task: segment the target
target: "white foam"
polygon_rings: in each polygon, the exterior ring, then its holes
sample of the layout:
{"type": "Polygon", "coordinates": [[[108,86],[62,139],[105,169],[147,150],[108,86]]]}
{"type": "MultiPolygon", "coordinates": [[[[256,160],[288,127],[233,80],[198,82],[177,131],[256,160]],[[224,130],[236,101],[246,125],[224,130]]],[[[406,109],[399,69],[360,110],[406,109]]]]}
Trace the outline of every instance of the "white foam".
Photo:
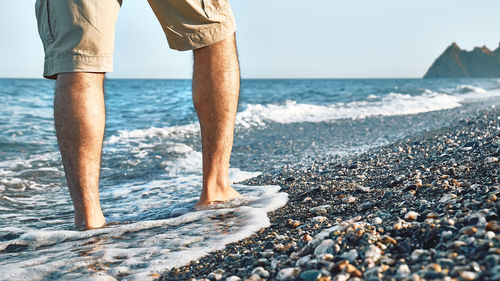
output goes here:
{"type": "MultiPolygon", "coordinates": [[[[245,129],[265,126],[269,121],[284,124],[307,122],[330,122],[341,119],[357,119],[375,116],[387,116],[408,115],[455,108],[463,105],[463,103],[499,97],[499,92],[468,85],[457,86],[458,94],[437,93],[426,89],[422,95],[413,95],[398,93],[390,93],[384,96],[368,95],[366,100],[346,103],[338,103],[323,105],[300,103],[290,99],[283,104],[248,104],[244,106],[245,109],[237,113],[236,120],[236,129],[245,129]]],[[[191,134],[199,134],[199,123],[191,123],[186,125],[161,128],[152,127],[147,129],[125,130],[119,131],[118,135],[111,136],[106,143],[120,143],[124,144],[128,142],[146,140],[150,142],[156,139],[180,140],[191,134]]]]}
{"type": "Polygon", "coordinates": [[[112,226],[101,229],[82,232],[74,231],[29,231],[18,238],[7,242],[0,242],[0,250],[6,249],[10,245],[25,245],[28,250],[17,252],[18,259],[0,261],[0,271],[3,277],[12,280],[42,280],[53,271],[62,275],[58,278],[100,278],[104,276],[116,277],[117,273],[128,273],[127,280],[153,280],[152,274],[174,267],[181,266],[212,251],[224,248],[226,244],[240,240],[269,225],[268,213],[287,203],[287,194],[278,192],[280,187],[274,186],[250,187],[238,186],[239,190],[248,197],[246,204],[227,209],[209,210],[186,213],[179,217],[160,220],[152,220],[112,226]],[[97,263],[103,270],[93,269],[97,263]],[[37,255],[33,255],[34,249],[37,255]]]}
{"type": "Polygon", "coordinates": [[[355,119],[364,118],[372,116],[389,116],[415,114],[419,113],[453,108],[461,106],[462,98],[452,95],[436,93],[430,91],[418,96],[412,96],[407,94],[391,93],[377,100],[371,101],[364,101],[326,105],[303,104],[292,101],[288,101],[283,105],[277,105],[273,104],[265,105],[248,105],[245,111],[241,112],[237,117],[238,124],[246,127],[263,125],[265,122],[270,121],[284,124],[306,122],[326,122],[341,119],[355,119]]]}
{"type": "Polygon", "coordinates": [[[199,132],[199,123],[193,123],[180,126],[174,126],[162,128],[153,127],[146,129],[124,130],[120,130],[118,135],[111,136],[106,142],[110,144],[117,143],[124,143],[128,139],[139,139],[160,137],[165,138],[165,137],[174,138],[178,137],[182,138],[189,133],[195,133],[199,132]]]}

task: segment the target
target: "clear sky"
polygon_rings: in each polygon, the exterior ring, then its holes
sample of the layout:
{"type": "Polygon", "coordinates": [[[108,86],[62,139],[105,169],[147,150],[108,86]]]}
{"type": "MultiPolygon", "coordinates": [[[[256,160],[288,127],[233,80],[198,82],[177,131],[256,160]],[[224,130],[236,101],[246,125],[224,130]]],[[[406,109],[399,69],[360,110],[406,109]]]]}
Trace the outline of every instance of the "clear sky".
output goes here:
{"type": "MultiPolygon", "coordinates": [[[[497,48],[500,40],[500,0],[421,0],[417,1],[383,0],[232,0],[231,4],[237,20],[238,30],[237,34],[243,78],[373,78],[396,77],[421,77],[437,56],[452,42],[457,42],[460,47],[471,50],[474,46],[485,45],[491,49],[497,48]]],[[[145,0],[124,0],[118,21],[115,48],[115,71],[108,77],[121,78],[190,78],[192,58],[191,52],[180,52],[169,50],[161,28],[145,0]]],[[[3,0],[0,11],[0,77],[42,77],[43,51],[37,32],[34,11],[34,1],[24,0],[3,0]]]]}

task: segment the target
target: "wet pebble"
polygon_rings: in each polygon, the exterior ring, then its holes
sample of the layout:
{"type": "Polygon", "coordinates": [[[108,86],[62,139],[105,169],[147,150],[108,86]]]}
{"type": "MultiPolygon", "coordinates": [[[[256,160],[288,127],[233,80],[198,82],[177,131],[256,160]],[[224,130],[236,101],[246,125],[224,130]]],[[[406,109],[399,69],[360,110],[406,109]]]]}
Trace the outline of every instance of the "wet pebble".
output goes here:
{"type": "Polygon", "coordinates": [[[277,276],[277,280],[292,280],[299,276],[300,270],[299,268],[284,268],[280,270],[277,276]]]}
{"type": "Polygon", "coordinates": [[[253,269],[251,273],[253,275],[257,275],[262,278],[268,278],[270,275],[270,273],[262,267],[257,267],[253,269]]]}
{"type": "Polygon", "coordinates": [[[321,205],[323,206],[319,206],[311,208],[310,211],[312,213],[319,216],[322,215],[326,215],[331,207],[331,205],[321,205]]]}

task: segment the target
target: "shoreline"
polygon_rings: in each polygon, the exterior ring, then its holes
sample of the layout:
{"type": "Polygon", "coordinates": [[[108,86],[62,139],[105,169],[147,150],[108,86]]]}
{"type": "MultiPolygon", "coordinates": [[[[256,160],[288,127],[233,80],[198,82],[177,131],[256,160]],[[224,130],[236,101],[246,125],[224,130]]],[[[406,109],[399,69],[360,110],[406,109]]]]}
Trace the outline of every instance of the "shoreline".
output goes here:
{"type": "Polygon", "coordinates": [[[500,225],[499,220],[500,172],[498,160],[500,156],[500,109],[491,109],[459,121],[455,125],[418,134],[356,156],[339,160],[317,162],[307,167],[284,168],[274,174],[264,174],[243,183],[251,185],[280,185],[290,196],[286,206],[268,214],[272,225],[236,243],[228,244],[225,249],[214,252],[183,267],[172,269],[162,274],[159,280],[204,280],[314,280],[376,280],[383,279],[408,280],[434,279],[447,280],[500,280],[500,225]]]}

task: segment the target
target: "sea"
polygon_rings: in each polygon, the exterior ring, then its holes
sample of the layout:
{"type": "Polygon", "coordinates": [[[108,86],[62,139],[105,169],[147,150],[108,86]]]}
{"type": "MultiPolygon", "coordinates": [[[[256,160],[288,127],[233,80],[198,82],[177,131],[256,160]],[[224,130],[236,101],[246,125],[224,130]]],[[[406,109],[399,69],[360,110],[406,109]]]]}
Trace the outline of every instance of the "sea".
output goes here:
{"type": "Polygon", "coordinates": [[[37,79],[0,79],[0,280],[147,280],[156,278],[165,270],[183,265],[225,245],[242,239],[270,224],[267,213],[287,204],[288,195],[277,186],[248,186],[240,183],[260,174],[276,173],[285,168],[307,169],[317,161],[337,161],[420,133],[463,121],[483,110],[500,105],[500,79],[328,79],[242,80],[230,173],[234,187],[246,197],[241,202],[218,209],[196,210],[194,206],[200,193],[202,180],[200,130],[192,103],[190,80],[140,80],[110,79],[105,82],[105,94],[107,118],[102,160],[100,191],[103,211],[109,225],[101,230],[77,231],[73,225],[73,209],[65,180],[53,124],[53,81],[37,79]]]}

